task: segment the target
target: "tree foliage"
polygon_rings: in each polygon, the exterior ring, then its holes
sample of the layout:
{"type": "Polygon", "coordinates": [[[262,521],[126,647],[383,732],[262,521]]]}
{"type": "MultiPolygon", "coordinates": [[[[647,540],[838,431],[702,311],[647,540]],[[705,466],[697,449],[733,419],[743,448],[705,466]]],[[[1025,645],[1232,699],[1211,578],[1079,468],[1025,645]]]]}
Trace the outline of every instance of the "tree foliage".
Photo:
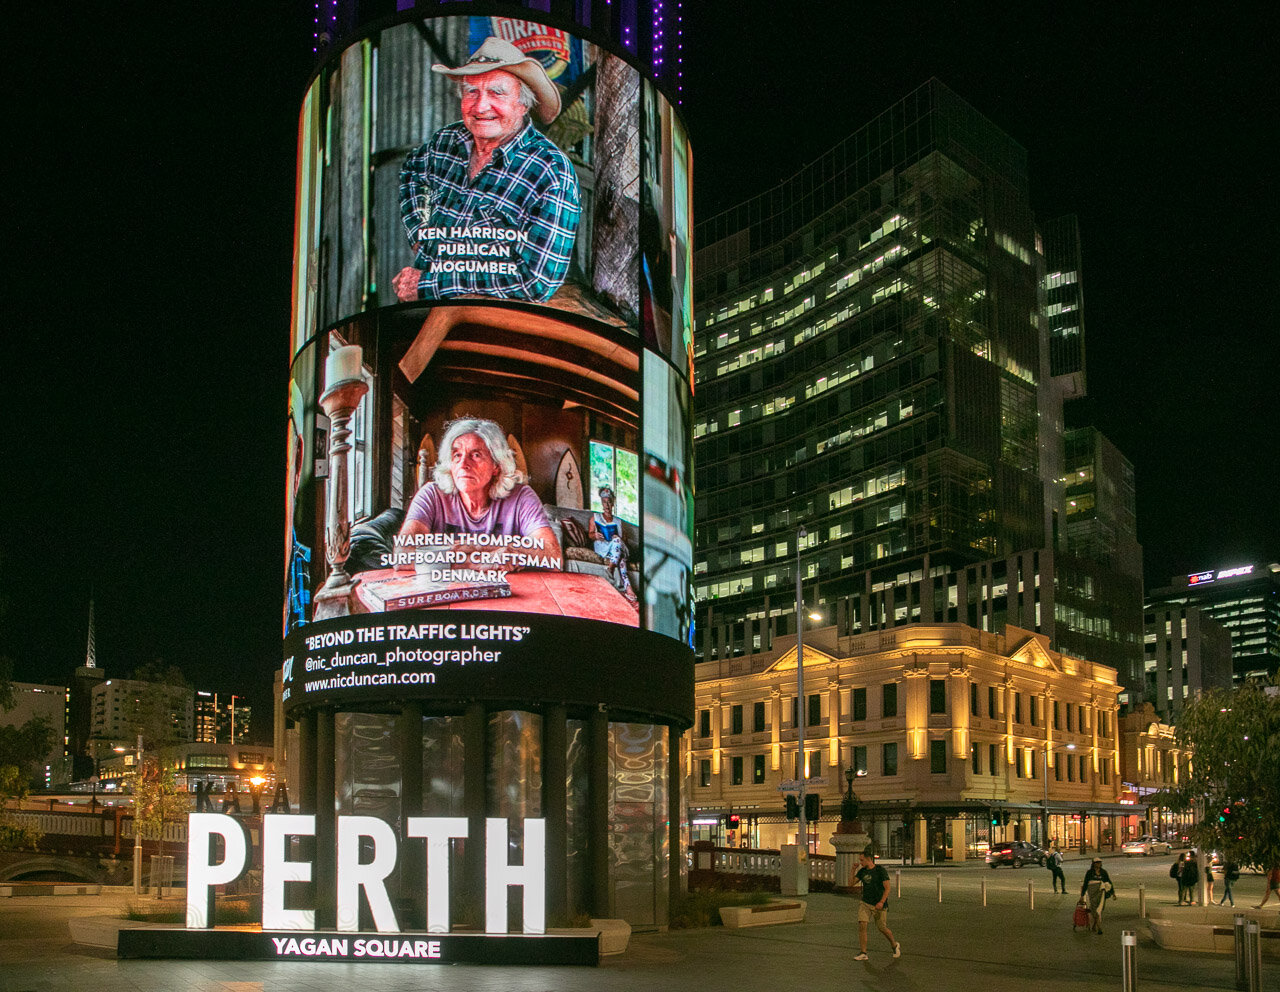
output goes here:
{"type": "Polygon", "coordinates": [[[43,833],[34,827],[24,824],[5,806],[4,801],[14,796],[20,797],[26,793],[26,783],[16,766],[0,764],[0,850],[12,850],[35,849],[43,833]]]}
{"type": "Polygon", "coordinates": [[[8,791],[0,791],[0,798],[16,797],[21,798],[30,782],[35,778],[44,761],[54,745],[55,737],[53,729],[44,717],[35,717],[20,726],[8,725],[0,726],[0,766],[14,768],[15,781],[21,782],[22,791],[19,795],[8,791]]]}
{"type": "Polygon", "coordinates": [[[147,760],[141,769],[134,791],[134,806],[136,823],[145,836],[151,836],[159,842],[159,852],[163,855],[163,828],[166,823],[184,820],[189,810],[188,796],[178,792],[171,769],[161,767],[157,761],[147,760]]]}
{"type": "Polygon", "coordinates": [[[132,679],[144,684],[127,717],[131,735],[142,737],[144,750],[148,751],[181,741],[182,735],[177,718],[179,709],[184,703],[184,696],[191,688],[180,669],[157,660],[155,663],[143,665],[135,669],[132,679]]]}
{"type": "MultiPolygon", "coordinates": [[[[10,798],[23,798],[38,769],[54,745],[55,737],[53,730],[45,717],[34,717],[20,726],[10,724],[0,725],[0,802],[10,798]]],[[[16,705],[12,679],[13,665],[9,658],[0,656],[0,711],[8,712],[16,705]]]]}
{"type": "Polygon", "coordinates": [[[1175,739],[1192,754],[1190,773],[1170,793],[1171,802],[1186,809],[1199,806],[1203,814],[1193,838],[1200,846],[1221,851],[1227,860],[1264,869],[1280,864],[1280,730],[1280,688],[1248,685],[1230,691],[1214,690],[1202,694],[1190,702],[1178,719],[1175,739]]]}

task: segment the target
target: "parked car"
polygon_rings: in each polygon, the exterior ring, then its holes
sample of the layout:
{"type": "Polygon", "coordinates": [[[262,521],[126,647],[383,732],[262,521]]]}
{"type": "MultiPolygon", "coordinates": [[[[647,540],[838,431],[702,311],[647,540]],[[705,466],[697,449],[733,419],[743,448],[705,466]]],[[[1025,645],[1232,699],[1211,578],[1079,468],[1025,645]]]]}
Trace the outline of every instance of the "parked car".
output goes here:
{"type": "Polygon", "coordinates": [[[1008,865],[1017,869],[1026,864],[1044,865],[1045,853],[1038,847],[1027,842],[1015,841],[1013,842],[1000,842],[992,844],[985,858],[986,863],[993,869],[1001,865],[1008,865]]]}
{"type": "Polygon", "coordinates": [[[1168,854],[1172,852],[1172,845],[1167,841],[1162,840],[1152,835],[1145,835],[1123,843],[1121,850],[1127,856],[1139,855],[1148,856],[1154,854],[1168,854]]]}

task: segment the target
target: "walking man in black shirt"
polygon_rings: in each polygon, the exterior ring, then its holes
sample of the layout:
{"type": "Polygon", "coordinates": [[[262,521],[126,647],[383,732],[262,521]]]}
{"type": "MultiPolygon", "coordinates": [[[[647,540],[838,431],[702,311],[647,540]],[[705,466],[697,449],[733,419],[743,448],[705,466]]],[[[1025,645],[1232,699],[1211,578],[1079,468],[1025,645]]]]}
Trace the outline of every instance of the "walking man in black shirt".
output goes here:
{"type": "Polygon", "coordinates": [[[873,920],[892,948],[894,959],[900,956],[901,948],[887,924],[887,906],[889,898],[890,883],[887,869],[875,863],[872,847],[867,847],[860,855],[860,867],[855,874],[863,889],[859,909],[859,935],[860,953],[854,957],[855,961],[868,961],[867,947],[868,925],[873,920]]]}

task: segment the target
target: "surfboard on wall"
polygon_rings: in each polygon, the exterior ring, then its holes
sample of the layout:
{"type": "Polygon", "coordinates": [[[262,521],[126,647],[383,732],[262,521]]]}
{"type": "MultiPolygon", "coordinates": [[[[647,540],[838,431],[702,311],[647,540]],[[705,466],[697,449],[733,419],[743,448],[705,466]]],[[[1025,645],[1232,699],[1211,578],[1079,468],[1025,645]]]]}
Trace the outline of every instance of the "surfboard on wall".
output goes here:
{"type": "Polygon", "coordinates": [[[560,461],[556,476],[556,505],[563,508],[584,509],[581,469],[571,449],[566,449],[560,461]]]}

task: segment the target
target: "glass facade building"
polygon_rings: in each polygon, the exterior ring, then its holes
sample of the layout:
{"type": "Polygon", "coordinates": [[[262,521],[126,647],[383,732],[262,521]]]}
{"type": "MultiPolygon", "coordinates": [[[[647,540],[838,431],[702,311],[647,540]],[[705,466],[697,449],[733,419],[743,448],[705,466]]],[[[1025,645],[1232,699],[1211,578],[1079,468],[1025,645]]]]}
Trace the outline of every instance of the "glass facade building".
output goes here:
{"type": "Polygon", "coordinates": [[[700,634],[694,647],[703,661],[768,649],[773,635],[794,632],[797,559],[810,603],[844,634],[914,622],[957,621],[995,632],[1007,621],[1050,636],[1056,647],[1116,667],[1126,688],[1141,677],[1141,578],[1072,550],[1060,524],[1064,501],[1063,397],[1083,390],[1081,349],[1076,388],[1069,363],[1052,368],[1050,306],[1083,326],[1082,295],[1068,304],[1064,286],[1080,287],[1079,238],[1071,218],[1052,227],[1056,256],[1052,271],[1030,206],[1026,151],[935,79],[851,135],[786,183],[705,222],[698,228],[696,363],[697,521],[695,579],[700,634]],[[1106,589],[1113,575],[1125,575],[1122,618],[1112,622],[1106,589]]]}
{"type": "Polygon", "coordinates": [[[1049,362],[1051,375],[1062,378],[1065,389],[1064,398],[1071,399],[1086,394],[1083,273],[1079,224],[1075,215],[1068,215],[1044,223],[1041,228],[1045,265],[1045,311],[1049,340],[1049,362]]]}

